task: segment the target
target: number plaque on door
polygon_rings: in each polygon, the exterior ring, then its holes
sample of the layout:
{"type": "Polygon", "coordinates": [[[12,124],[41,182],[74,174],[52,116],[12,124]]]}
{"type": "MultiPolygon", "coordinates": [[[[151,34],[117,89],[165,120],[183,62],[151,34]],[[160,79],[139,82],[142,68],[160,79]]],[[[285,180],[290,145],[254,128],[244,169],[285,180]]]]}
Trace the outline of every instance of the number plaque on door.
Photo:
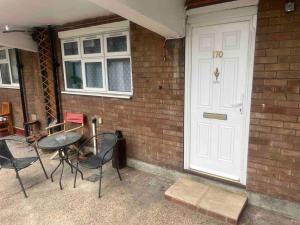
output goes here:
{"type": "Polygon", "coordinates": [[[213,58],[222,58],[224,54],[223,51],[213,51],[213,58]]]}
{"type": "Polygon", "coordinates": [[[223,114],[211,113],[204,112],[203,114],[203,118],[209,119],[222,120],[227,120],[227,114],[223,114]]]}

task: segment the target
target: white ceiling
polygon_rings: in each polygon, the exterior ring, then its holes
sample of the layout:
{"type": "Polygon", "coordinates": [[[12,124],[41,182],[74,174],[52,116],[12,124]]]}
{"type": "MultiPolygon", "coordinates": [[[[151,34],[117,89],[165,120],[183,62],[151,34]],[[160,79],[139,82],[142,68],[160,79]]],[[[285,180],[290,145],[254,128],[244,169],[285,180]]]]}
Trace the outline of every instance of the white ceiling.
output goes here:
{"type": "Polygon", "coordinates": [[[60,25],[69,22],[101,16],[111,15],[112,13],[102,8],[95,4],[85,0],[0,0],[0,25],[2,29],[5,24],[11,25],[31,27],[35,26],[56,25],[60,25]]]}
{"type": "Polygon", "coordinates": [[[180,38],[184,36],[185,32],[185,16],[184,0],[0,0],[0,45],[32,51],[37,51],[36,43],[32,39],[29,33],[18,32],[8,33],[3,33],[5,25],[9,25],[10,29],[15,30],[40,26],[54,25],[60,25],[71,22],[75,22],[80,20],[116,14],[121,16],[167,38],[180,38]]]}

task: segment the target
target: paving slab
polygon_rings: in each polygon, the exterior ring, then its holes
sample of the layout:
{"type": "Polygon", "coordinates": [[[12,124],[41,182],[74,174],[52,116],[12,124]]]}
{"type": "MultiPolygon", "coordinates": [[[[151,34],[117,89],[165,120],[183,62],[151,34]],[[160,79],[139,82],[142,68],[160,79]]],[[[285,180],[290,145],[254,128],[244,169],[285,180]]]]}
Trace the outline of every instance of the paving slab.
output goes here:
{"type": "Polygon", "coordinates": [[[177,182],[170,187],[165,193],[166,198],[178,202],[188,205],[191,208],[195,208],[200,212],[207,215],[228,223],[233,224],[237,224],[239,218],[247,202],[247,198],[246,193],[236,193],[225,190],[219,187],[212,186],[207,184],[203,184],[195,181],[184,178],[180,178],[177,182]]]}

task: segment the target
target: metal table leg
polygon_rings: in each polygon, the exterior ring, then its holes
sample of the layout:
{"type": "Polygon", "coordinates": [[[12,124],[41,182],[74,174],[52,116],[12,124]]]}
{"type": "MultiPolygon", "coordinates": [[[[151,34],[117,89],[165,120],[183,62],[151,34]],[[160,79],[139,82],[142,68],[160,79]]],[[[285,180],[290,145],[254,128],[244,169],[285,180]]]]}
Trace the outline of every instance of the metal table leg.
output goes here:
{"type": "Polygon", "coordinates": [[[64,158],[62,161],[62,168],[60,178],[60,183],[59,181],[60,187],[60,189],[63,190],[62,184],[62,180],[64,169],[64,158]]]}
{"type": "Polygon", "coordinates": [[[51,174],[51,180],[53,183],[53,176],[56,171],[60,166],[62,163],[62,159],[60,159],[60,161],[58,165],[53,171],[51,174]]]}

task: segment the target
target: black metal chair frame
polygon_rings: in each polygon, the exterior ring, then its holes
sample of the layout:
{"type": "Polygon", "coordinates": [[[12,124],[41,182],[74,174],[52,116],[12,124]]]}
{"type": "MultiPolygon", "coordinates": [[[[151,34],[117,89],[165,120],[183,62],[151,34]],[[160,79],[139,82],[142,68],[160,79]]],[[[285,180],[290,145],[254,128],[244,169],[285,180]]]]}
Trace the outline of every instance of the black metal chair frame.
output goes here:
{"type": "MultiPolygon", "coordinates": [[[[100,169],[99,185],[98,198],[102,197],[101,196],[101,192],[102,174],[103,174],[102,169],[103,165],[111,161],[115,153],[114,153],[116,148],[115,147],[117,142],[117,137],[114,133],[102,132],[101,132],[89,138],[81,145],[80,145],[78,153],[76,167],[78,168],[80,164],[79,156],[84,147],[96,138],[98,138],[103,135],[108,134],[113,135],[116,137],[115,139],[115,143],[109,148],[104,150],[106,150],[106,151],[102,158],[103,159],[99,158],[101,160],[98,167],[94,168],[91,169],[100,169]],[[112,151],[111,157],[107,159],[106,160],[106,156],[112,151]]],[[[116,168],[120,181],[122,181],[122,178],[119,171],[119,164],[120,163],[116,162],[116,168]]],[[[74,188],[76,188],[77,171],[77,169],[75,173],[74,184],[74,188]]],[[[101,145],[99,149],[98,155],[100,155],[102,148],[101,150],[101,145]]],[[[90,168],[86,167],[86,168],[90,169],[92,168],[90,168]]],[[[81,165],[81,166],[85,167],[82,165],[81,165]]]]}
{"type": "MultiPolygon", "coordinates": [[[[48,179],[48,176],[37,149],[36,143],[34,143],[30,144],[30,143],[19,140],[13,139],[1,139],[0,142],[3,141],[7,144],[6,141],[10,141],[22,143],[28,146],[29,147],[31,146],[35,150],[37,157],[32,157],[35,158],[32,162],[21,168],[18,167],[16,163],[17,163],[18,160],[27,158],[29,157],[19,158],[15,158],[11,152],[8,146],[7,145],[7,150],[11,157],[9,158],[2,155],[1,154],[1,149],[0,152],[0,158],[4,159],[4,160],[8,161],[13,168],[9,168],[3,167],[3,168],[8,169],[14,169],[16,173],[16,178],[17,178],[19,182],[25,197],[27,198],[28,196],[26,192],[20,176],[19,173],[21,170],[26,168],[30,166],[38,160],[40,163],[43,171],[45,175],[46,179],[48,179]]],[[[2,169],[2,166],[0,163],[0,169],[2,169]]]]}

